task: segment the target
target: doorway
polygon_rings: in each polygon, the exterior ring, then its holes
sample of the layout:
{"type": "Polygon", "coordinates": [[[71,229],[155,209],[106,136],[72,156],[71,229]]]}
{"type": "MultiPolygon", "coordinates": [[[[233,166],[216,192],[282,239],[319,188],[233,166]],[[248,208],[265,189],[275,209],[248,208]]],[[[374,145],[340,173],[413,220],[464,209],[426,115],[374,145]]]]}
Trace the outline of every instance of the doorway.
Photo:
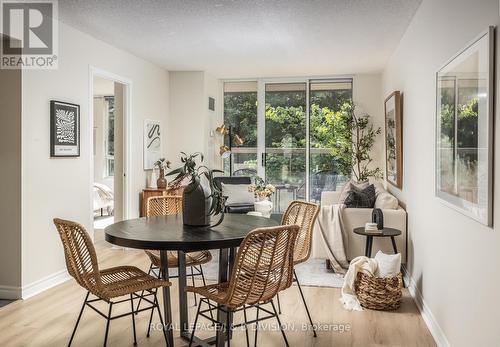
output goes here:
{"type": "Polygon", "coordinates": [[[127,165],[128,149],[128,113],[129,107],[130,83],[113,75],[97,69],[91,69],[91,101],[90,106],[92,117],[92,153],[91,187],[92,215],[94,234],[94,239],[101,239],[103,235],[103,229],[110,224],[126,219],[128,215],[128,169],[127,165]]]}

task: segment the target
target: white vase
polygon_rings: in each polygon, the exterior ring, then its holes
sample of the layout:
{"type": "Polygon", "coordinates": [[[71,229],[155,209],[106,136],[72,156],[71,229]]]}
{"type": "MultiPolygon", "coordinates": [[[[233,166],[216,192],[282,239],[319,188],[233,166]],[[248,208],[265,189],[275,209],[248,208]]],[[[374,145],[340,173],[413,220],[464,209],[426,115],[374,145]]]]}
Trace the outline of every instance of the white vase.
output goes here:
{"type": "Polygon", "coordinates": [[[255,211],[261,213],[263,217],[269,218],[273,207],[273,203],[266,198],[265,198],[258,201],[254,202],[254,207],[255,211]]]}

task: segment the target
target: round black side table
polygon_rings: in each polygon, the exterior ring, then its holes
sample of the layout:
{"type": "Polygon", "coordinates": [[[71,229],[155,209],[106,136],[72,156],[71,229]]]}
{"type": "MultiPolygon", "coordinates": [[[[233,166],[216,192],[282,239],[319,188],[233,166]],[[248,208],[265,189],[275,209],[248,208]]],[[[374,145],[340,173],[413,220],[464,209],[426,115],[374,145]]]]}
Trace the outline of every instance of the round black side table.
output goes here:
{"type": "Polygon", "coordinates": [[[392,228],[385,228],[376,232],[366,232],[364,227],[359,227],[354,229],[354,233],[359,235],[366,236],[365,255],[370,258],[371,257],[373,241],[373,237],[390,237],[392,244],[395,255],[398,253],[394,237],[402,234],[400,230],[392,228]]]}

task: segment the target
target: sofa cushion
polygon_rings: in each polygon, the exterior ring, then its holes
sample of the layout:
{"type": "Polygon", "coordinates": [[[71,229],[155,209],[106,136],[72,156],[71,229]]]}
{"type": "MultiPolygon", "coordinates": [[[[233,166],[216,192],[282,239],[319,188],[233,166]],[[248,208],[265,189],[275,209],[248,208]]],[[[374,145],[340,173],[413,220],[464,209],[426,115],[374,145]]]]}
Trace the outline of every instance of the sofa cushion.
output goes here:
{"type": "Polygon", "coordinates": [[[376,198],[375,203],[375,208],[386,209],[398,209],[399,205],[399,202],[397,198],[389,192],[379,183],[375,183],[376,198]]]}
{"type": "Polygon", "coordinates": [[[377,196],[375,202],[375,208],[386,209],[397,209],[399,205],[398,199],[387,191],[383,192],[380,192],[377,196]]]}
{"type": "Polygon", "coordinates": [[[352,189],[348,193],[346,198],[344,202],[347,208],[373,208],[375,204],[375,188],[373,184],[372,184],[367,187],[363,189],[359,189],[352,185],[351,187],[352,189]]]}
{"type": "Polygon", "coordinates": [[[255,200],[254,193],[248,191],[248,184],[229,184],[221,183],[222,187],[222,192],[223,196],[227,196],[226,205],[241,204],[253,204],[255,200]]]}
{"type": "Polygon", "coordinates": [[[366,188],[369,186],[369,182],[367,181],[362,182],[358,182],[352,179],[346,183],[342,189],[338,203],[340,204],[344,204],[348,194],[353,188],[354,187],[359,189],[357,190],[361,190],[366,188]]]}

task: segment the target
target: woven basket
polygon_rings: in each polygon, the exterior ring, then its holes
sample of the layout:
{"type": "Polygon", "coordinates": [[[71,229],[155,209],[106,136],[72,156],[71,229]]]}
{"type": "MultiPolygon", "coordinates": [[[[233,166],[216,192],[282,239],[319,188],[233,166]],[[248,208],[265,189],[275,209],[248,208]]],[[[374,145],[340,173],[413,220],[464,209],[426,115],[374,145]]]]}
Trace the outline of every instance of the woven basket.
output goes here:
{"type": "Polygon", "coordinates": [[[386,278],[379,278],[367,275],[361,272],[358,272],[354,287],[358,299],[361,305],[366,308],[376,310],[393,310],[398,309],[401,303],[402,293],[402,276],[400,272],[397,276],[386,278]]]}

